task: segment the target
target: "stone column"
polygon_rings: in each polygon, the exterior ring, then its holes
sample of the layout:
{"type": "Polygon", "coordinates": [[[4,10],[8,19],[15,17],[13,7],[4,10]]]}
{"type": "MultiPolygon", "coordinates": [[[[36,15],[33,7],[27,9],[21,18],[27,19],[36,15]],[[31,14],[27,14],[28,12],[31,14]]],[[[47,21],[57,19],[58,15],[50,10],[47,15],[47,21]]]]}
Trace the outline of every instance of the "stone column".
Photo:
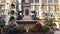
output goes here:
{"type": "Polygon", "coordinates": [[[39,18],[40,20],[42,16],[42,12],[41,8],[42,4],[41,6],[42,2],[43,1],[39,0],[39,6],[40,4],[39,9],[39,18]]]}
{"type": "MultiPolygon", "coordinates": [[[[60,0],[58,0],[58,4],[59,10],[60,11],[60,0]]],[[[58,30],[59,28],[59,22],[56,23],[58,30]]],[[[60,20],[59,19],[56,15],[56,20],[60,20]]],[[[60,12],[58,13],[60,14],[60,12]]],[[[59,16],[60,16],[60,15],[59,15],[59,16]]]]}
{"type": "Polygon", "coordinates": [[[58,0],[59,10],[60,12],[60,0],[58,0]]]}
{"type": "Polygon", "coordinates": [[[20,11],[22,11],[22,0],[18,0],[19,6],[18,4],[19,10],[20,11]]]}
{"type": "Polygon", "coordinates": [[[35,0],[33,2],[33,12],[35,9],[35,0]]]}
{"type": "Polygon", "coordinates": [[[10,0],[6,1],[8,0],[6,0],[5,6],[5,10],[4,14],[6,15],[5,20],[6,21],[5,25],[8,25],[9,18],[8,13],[9,12],[10,0]]]}

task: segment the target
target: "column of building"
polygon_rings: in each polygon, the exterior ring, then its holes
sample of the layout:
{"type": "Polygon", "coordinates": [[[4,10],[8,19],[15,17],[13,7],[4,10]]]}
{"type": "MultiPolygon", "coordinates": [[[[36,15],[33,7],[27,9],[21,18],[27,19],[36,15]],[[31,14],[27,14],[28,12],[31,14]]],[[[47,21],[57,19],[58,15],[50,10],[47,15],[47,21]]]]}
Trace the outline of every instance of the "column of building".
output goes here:
{"type": "Polygon", "coordinates": [[[18,4],[19,10],[20,11],[22,11],[22,0],[18,0],[19,6],[18,4]]]}
{"type": "Polygon", "coordinates": [[[33,11],[35,11],[35,0],[33,0],[33,11]]]}
{"type": "MultiPolygon", "coordinates": [[[[59,16],[60,16],[60,0],[58,2],[59,2],[58,6],[59,5],[59,16]]],[[[59,29],[60,29],[60,25],[59,25],[59,29]]],[[[60,19],[59,19],[60,20],[60,19]]],[[[59,23],[60,24],[60,23],[59,23]]]]}
{"type": "Polygon", "coordinates": [[[60,12],[60,0],[58,0],[59,10],[60,12]]]}
{"type": "Polygon", "coordinates": [[[22,20],[23,16],[22,6],[23,4],[22,0],[18,0],[18,12],[17,10],[18,13],[17,20],[22,20]]]}
{"type": "Polygon", "coordinates": [[[5,21],[6,21],[5,25],[8,25],[9,16],[8,15],[9,10],[10,0],[6,1],[8,0],[6,0],[5,7],[5,13],[4,13],[6,16],[5,21]]]}
{"type": "Polygon", "coordinates": [[[36,9],[35,4],[35,0],[33,0],[32,7],[31,6],[32,10],[32,19],[35,20],[34,16],[35,18],[36,16],[36,12],[35,7],[36,9]]]}
{"type": "Polygon", "coordinates": [[[42,13],[41,8],[42,4],[42,0],[39,0],[39,6],[40,4],[39,9],[39,19],[43,18],[42,17],[42,13]]]}
{"type": "MultiPolygon", "coordinates": [[[[60,0],[58,0],[58,4],[59,10],[60,12],[60,0]]],[[[59,29],[59,22],[57,22],[56,23],[57,27],[55,27],[59,29]]],[[[58,17],[56,17],[56,20],[58,21],[58,17]]]]}

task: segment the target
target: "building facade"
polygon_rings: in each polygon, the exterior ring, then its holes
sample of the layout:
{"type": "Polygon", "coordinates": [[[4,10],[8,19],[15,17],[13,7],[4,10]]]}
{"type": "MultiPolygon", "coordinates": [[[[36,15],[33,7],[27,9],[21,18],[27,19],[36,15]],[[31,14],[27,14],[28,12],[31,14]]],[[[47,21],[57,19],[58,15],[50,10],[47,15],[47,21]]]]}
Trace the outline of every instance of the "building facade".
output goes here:
{"type": "MultiPolygon", "coordinates": [[[[47,19],[47,21],[48,23],[51,19],[58,20],[60,19],[60,0],[7,0],[9,1],[5,0],[0,0],[2,6],[3,1],[4,2],[3,6],[4,4],[4,11],[5,19],[6,23],[4,24],[8,25],[10,21],[14,20],[13,21],[17,20],[21,20],[26,21],[36,20],[36,18],[43,19],[47,19]],[[13,18],[14,19],[12,19],[12,18],[13,18]]],[[[58,22],[55,24],[57,24],[57,28],[59,28],[58,22]]]]}

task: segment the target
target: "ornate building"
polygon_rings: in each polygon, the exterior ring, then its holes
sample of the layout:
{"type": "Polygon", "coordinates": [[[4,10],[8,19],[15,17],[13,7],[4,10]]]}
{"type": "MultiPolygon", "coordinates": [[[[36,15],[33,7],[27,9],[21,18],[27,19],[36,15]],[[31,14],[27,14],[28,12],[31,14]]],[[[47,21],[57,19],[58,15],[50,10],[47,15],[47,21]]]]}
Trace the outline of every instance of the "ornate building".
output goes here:
{"type": "Polygon", "coordinates": [[[18,20],[22,21],[20,20],[25,21],[32,21],[36,20],[39,15],[38,15],[40,10],[38,10],[42,7],[38,4],[40,4],[39,0],[35,1],[36,0],[10,0],[8,1],[6,0],[5,9],[6,20],[6,24],[7,24],[11,21],[14,20],[18,20]],[[11,20],[10,17],[14,17],[15,18],[11,20]]]}
{"type": "MultiPolygon", "coordinates": [[[[48,23],[52,22],[50,21],[51,19],[58,20],[59,20],[60,16],[60,0],[7,0],[9,1],[5,0],[0,0],[2,2],[0,3],[5,2],[4,7],[5,5],[4,10],[6,12],[4,12],[6,24],[7,25],[10,23],[8,22],[15,21],[20,21],[18,22],[23,21],[33,21],[37,20],[37,18],[41,19],[40,23],[41,22],[42,22],[46,23],[45,22],[44,20],[43,22],[44,19],[48,21],[46,21],[48,23]]],[[[57,28],[60,28],[58,26],[60,25],[57,24],[57,28]]]]}

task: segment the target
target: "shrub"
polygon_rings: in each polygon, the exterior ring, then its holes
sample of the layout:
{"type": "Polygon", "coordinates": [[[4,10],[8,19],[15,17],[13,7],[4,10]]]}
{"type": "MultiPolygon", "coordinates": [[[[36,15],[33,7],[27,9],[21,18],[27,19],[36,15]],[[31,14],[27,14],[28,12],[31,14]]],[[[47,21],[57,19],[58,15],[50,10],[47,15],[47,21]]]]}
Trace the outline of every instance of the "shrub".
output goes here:
{"type": "Polygon", "coordinates": [[[8,25],[4,26],[3,29],[7,32],[11,30],[11,27],[8,25]]]}
{"type": "Polygon", "coordinates": [[[37,32],[37,30],[35,26],[33,26],[28,30],[31,32],[37,32]]]}
{"type": "Polygon", "coordinates": [[[42,26],[42,30],[40,31],[44,32],[47,32],[49,28],[48,26],[42,26]]]}
{"type": "Polygon", "coordinates": [[[24,29],[24,26],[17,26],[16,29],[20,32],[26,32],[26,29],[24,29]]]}

